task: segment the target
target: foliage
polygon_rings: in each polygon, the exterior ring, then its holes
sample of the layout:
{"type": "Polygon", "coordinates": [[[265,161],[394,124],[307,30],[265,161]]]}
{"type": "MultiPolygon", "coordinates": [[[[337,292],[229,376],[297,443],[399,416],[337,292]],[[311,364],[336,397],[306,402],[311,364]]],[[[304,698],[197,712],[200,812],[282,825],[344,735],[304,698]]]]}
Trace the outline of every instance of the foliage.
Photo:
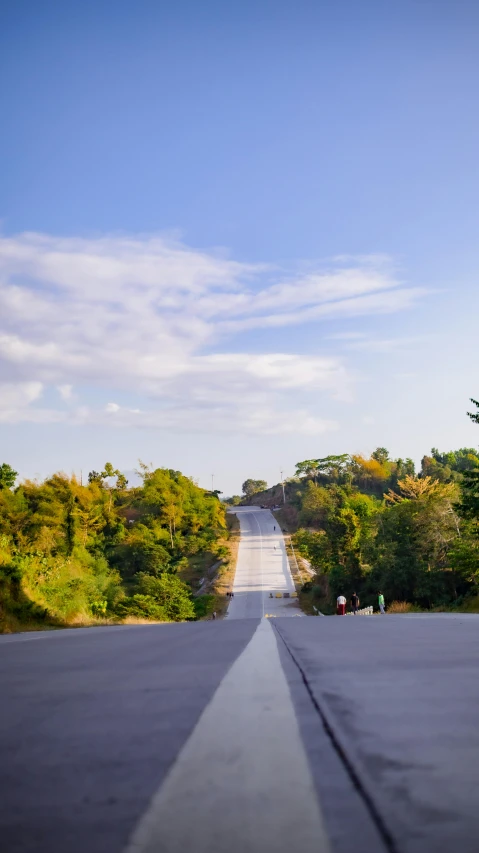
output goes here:
{"type": "MultiPolygon", "coordinates": [[[[356,590],[364,605],[377,605],[377,591],[382,588],[387,601],[405,602],[408,609],[454,606],[476,595],[479,582],[479,453],[470,447],[441,454],[435,447],[422,461],[420,474],[416,476],[412,459],[391,459],[387,448],[379,447],[368,458],[358,454],[307,460],[297,464],[298,485],[291,488],[290,501],[298,510],[299,528],[293,538],[300,553],[308,559],[317,573],[316,585],[327,583],[330,607],[339,592],[349,596],[356,590]],[[325,463],[329,460],[338,460],[337,465],[325,463]]],[[[475,423],[479,423],[479,412],[469,415],[475,423]]],[[[472,401],[478,410],[479,402],[472,401]]]]}
{"type": "Polygon", "coordinates": [[[255,494],[267,490],[267,482],[263,480],[247,479],[242,486],[242,491],[245,497],[250,498],[255,494]]]}
{"type": "Polygon", "coordinates": [[[322,476],[334,479],[339,482],[347,471],[350,458],[348,454],[342,454],[340,455],[331,455],[322,458],[306,460],[296,464],[296,476],[317,479],[322,476]]]}
{"type": "Polygon", "coordinates": [[[6,463],[2,463],[0,466],[0,489],[9,489],[13,487],[15,483],[16,478],[18,474],[10,465],[6,463]]]}
{"type": "Polygon", "coordinates": [[[143,466],[143,486],[129,490],[123,475],[108,462],[101,473],[90,472],[86,486],[63,474],[55,474],[40,483],[28,481],[13,489],[15,472],[4,464],[1,469],[6,474],[4,487],[0,489],[0,613],[16,613],[20,621],[45,620],[51,624],[69,624],[78,620],[132,616],[172,621],[196,618],[190,590],[179,577],[190,556],[205,551],[219,552],[218,541],[225,528],[225,511],[217,496],[206,492],[179,472],[166,469],[150,470],[143,466]]]}
{"type": "Polygon", "coordinates": [[[399,614],[415,612],[420,612],[420,608],[417,606],[405,601],[392,601],[388,608],[388,612],[391,614],[399,614]]]}
{"type": "Polygon", "coordinates": [[[468,412],[468,417],[470,417],[475,423],[479,424],[479,401],[476,400],[472,398],[469,400],[475,405],[478,411],[472,413],[468,412]]]}
{"type": "Polygon", "coordinates": [[[215,595],[210,594],[206,594],[195,597],[193,602],[195,613],[197,619],[204,618],[212,614],[215,609],[216,598],[215,595]]]}
{"type": "Polygon", "coordinates": [[[195,618],[195,610],[189,589],[178,577],[166,574],[159,577],[153,577],[147,574],[141,573],[137,580],[137,592],[132,596],[123,600],[119,606],[119,612],[123,615],[135,616],[163,621],[182,621],[195,618]]]}

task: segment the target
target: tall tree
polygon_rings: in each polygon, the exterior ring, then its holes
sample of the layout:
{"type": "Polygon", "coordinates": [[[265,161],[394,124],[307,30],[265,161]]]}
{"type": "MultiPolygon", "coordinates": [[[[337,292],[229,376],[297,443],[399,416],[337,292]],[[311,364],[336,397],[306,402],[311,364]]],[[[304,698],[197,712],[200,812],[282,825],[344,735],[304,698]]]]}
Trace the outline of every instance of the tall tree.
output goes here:
{"type": "Polygon", "coordinates": [[[249,478],[242,485],[242,489],[243,493],[247,498],[251,497],[255,494],[266,490],[268,486],[265,480],[258,480],[249,478]]]}
{"type": "MultiPolygon", "coordinates": [[[[466,518],[474,522],[475,530],[479,536],[479,465],[463,473],[461,509],[466,518]]],[[[478,411],[471,413],[467,413],[473,422],[479,425],[479,402],[471,398],[471,402],[475,405],[478,411]]]]}
{"type": "Polygon", "coordinates": [[[0,466],[0,489],[10,489],[15,485],[15,481],[18,474],[10,465],[6,463],[2,463],[0,466]]]}

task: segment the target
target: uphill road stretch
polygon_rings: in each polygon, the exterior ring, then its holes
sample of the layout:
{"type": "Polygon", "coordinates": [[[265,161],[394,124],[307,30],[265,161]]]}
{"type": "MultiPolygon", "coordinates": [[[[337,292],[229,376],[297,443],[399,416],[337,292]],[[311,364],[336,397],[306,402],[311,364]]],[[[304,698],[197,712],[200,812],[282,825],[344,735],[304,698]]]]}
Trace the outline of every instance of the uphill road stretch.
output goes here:
{"type": "Polygon", "coordinates": [[[240,523],[241,535],[233,591],[234,595],[228,607],[228,620],[248,618],[303,616],[295,597],[295,587],[290,569],[283,536],[280,525],[269,510],[253,506],[234,508],[240,523]]]}

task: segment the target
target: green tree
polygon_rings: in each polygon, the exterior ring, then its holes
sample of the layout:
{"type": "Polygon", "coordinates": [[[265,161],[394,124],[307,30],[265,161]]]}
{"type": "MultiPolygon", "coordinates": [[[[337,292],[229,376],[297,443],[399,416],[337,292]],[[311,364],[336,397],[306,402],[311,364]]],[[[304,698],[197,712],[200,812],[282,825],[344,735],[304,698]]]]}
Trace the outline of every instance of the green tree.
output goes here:
{"type": "Polygon", "coordinates": [[[10,465],[6,463],[2,463],[0,466],[0,489],[11,489],[15,485],[15,481],[18,474],[10,465]]]}
{"type": "Polygon", "coordinates": [[[381,465],[385,465],[389,460],[389,451],[383,447],[379,447],[371,454],[371,458],[377,460],[381,465]]]}
{"type": "MultiPolygon", "coordinates": [[[[468,529],[470,535],[474,537],[479,536],[479,459],[476,464],[471,469],[464,471],[461,486],[461,499],[459,509],[464,518],[469,522],[468,529]]],[[[479,424],[479,404],[476,400],[470,399],[478,409],[477,413],[468,413],[468,415],[475,423],[479,424]]],[[[472,550],[475,552],[475,542],[472,550]]]]}
{"type": "Polygon", "coordinates": [[[470,412],[467,413],[470,418],[476,423],[479,424],[479,401],[476,400],[472,398],[469,400],[475,405],[478,411],[470,413],[470,412]]]}
{"type": "Polygon", "coordinates": [[[309,459],[296,463],[296,476],[300,477],[311,478],[315,478],[317,474],[318,470],[318,459],[309,459]]]}
{"type": "Polygon", "coordinates": [[[267,482],[263,480],[247,479],[242,486],[242,491],[245,496],[249,498],[255,494],[266,490],[268,486],[267,487],[267,482]]]}
{"type": "Polygon", "coordinates": [[[128,605],[141,611],[142,618],[194,618],[191,602],[184,611],[180,609],[182,587],[165,580],[161,600],[138,579],[150,576],[153,580],[165,577],[176,578],[181,585],[181,574],[188,566],[189,557],[203,551],[219,552],[219,539],[225,531],[225,508],[215,495],[209,494],[179,472],[168,469],[145,468],[142,486],[127,490],[123,476],[108,463],[101,473],[92,472],[87,485],[63,474],[55,474],[40,483],[26,481],[14,490],[7,488],[0,489],[0,610],[4,622],[9,613],[26,622],[42,617],[54,624],[67,624],[74,619],[119,615],[120,600],[131,599],[133,594],[144,598],[128,605]],[[164,599],[169,589],[177,603],[174,613],[164,599]]]}
{"type": "Polygon", "coordinates": [[[120,612],[124,615],[134,615],[170,621],[182,621],[195,619],[195,610],[189,588],[177,576],[165,575],[156,578],[146,574],[140,574],[138,581],[138,592],[129,599],[125,599],[120,605],[120,612]]]}
{"type": "Polygon", "coordinates": [[[443,483],[430,477],[418,478],[407,476],[398,483],[399,489],[397,493],[390,491],[386,497],[386,506],[378,538],[379,562],[378,583],[390,599],[395,598],[418,603],[428,607],[457,597],[460,577],[452,571],[450,553],[460,535],[460,521],[455,508],[458,487],[453,483],[443,483]]]}

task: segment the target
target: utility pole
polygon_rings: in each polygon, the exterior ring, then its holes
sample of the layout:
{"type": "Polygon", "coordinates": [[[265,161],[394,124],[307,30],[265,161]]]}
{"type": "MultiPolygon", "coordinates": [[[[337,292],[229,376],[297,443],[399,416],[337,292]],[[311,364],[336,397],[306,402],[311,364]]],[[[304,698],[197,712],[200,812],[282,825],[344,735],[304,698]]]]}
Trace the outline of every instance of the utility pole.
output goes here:
{"type": "Polygon", "coordinates": [[[212,492],[214,492],[214,474],[211,475],[212,485],[212,492]]]}
{"type": "Polygon", "coordinates": [[[280,473],[281,475],[281,481],[283,496],[283,506],[285,503],[285,493],[283,477],[283,473],[282,469],[280,473]]]}

